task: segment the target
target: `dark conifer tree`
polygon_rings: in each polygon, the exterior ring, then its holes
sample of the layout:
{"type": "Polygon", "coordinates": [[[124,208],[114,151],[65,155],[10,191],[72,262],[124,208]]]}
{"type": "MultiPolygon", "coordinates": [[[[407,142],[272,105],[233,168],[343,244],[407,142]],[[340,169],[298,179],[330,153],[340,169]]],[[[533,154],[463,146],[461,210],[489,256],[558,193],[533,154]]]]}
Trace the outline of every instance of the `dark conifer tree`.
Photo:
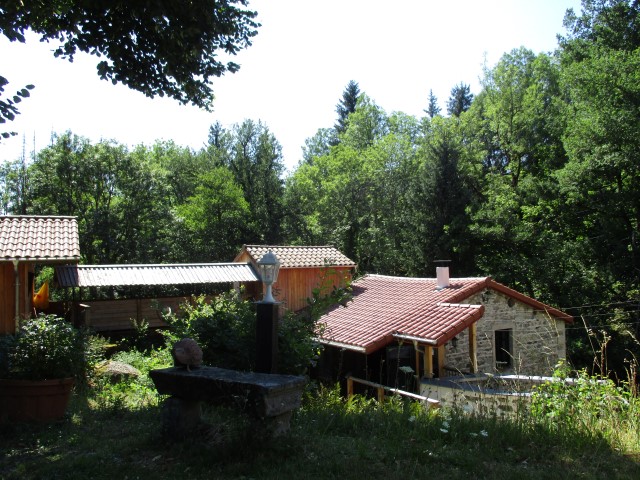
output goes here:
{"type": "Polygon", "coordinates": [[[451,95],[447,103],[447,111],[450,116],[458,116],[469,109],[473,100],[473,95],[470,91],[470,86],[461,82],[460,84],[453,87],[451,91],[451,95]]]}
{"type": "Polygon", "coordinates": [[[430,90],[428,100],[428,107],[424,112],[430,117],[428,118],[433,118],[440,113],[441,109],[438,105],[438,101],[436,96],[434,95],[432,90],[430,90]]]}
{"type": "Polygon", "coordinates": [[[342,98],[336,107],[336,111],[338,114],[338,118],[334,128],[337,134],[343,133],[347,127],[348,116],[355,111],[358,99],[361,94],[358,83],[353,80],[351,80],[348,84],[343,93],[342,98]]]}

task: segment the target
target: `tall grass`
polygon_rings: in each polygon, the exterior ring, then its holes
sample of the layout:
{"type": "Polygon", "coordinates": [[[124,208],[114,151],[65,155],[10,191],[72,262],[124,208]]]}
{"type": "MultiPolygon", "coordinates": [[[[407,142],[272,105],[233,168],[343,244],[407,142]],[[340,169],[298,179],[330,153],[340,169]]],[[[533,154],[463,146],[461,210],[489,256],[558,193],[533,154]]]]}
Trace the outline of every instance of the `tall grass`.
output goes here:
{"type": "Polygon", "coordinates": [[[347,400],[340,396],[339,388],[309,383],[301,408],[295,413],[289,435],[267,442],[254,438],[243,414],[231,409],[208,408],[204,415],[215,426],[205,435],[196,435],[186,441],[174,442],[161,437],[161,399],[150,384],[147,370],[171,364],[167,351],[120,353],[117,358],[134,365],[143,372],[139,378],[116,384],[98,380],[89,390],[77,395],[66,419],[54,425],[5,425],[0,432],[0,479],[63,478],[67,479],[102,478],[268,479],[383,478],[389,479],[426,478],[510,478],[527,479],[552,478],[640,478],[639,404],[625,385],[593,382],[588,377],[573,390],[559,381],[539,389],[531,410],[508,419],[489,414],[471,416],[455,409],[426,410],[419,404],[392,397],[382,404],[359,395],[347,400]]]}

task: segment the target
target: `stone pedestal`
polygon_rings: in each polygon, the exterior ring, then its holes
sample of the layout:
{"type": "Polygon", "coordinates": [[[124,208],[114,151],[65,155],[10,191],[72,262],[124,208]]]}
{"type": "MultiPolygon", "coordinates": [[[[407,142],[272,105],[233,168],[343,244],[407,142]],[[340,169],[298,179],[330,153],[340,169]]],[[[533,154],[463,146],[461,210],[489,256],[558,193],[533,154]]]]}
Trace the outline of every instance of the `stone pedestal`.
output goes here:
{"type": "Polygon", "coordinates": [[[292,412],[301,405],[302,392],[306,381],[305,377],[247,372],[241,372],[213,367],[201,367],[190,371],[178,367],[150,371],[150,375],[159,393],[172,396],[163,404],[163,432],[170,438],[180,439],[196,431],[203,425],[201,417],[201,401],[213,404],[229,403],[230,399],[245,398],[243,402],[232,402],[243,404],[243,409],[252,419],[256,435],[279,436],[289,431],[292,412]]]}

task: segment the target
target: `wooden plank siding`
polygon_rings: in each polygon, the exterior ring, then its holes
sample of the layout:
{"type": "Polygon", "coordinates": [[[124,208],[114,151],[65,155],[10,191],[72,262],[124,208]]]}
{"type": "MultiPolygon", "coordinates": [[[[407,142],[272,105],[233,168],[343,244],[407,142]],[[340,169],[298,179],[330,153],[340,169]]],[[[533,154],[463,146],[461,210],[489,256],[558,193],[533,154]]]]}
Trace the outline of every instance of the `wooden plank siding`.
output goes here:
{"type": "Polygon", "coordinates": [[[13,264],[9,262],[2,262],[0,265],[0,334],[6,334],[15,332],[15,313],[14,272],[13,264]]]}
{"type": "MultiPolygon", "coordinates": [[[[15,329],[16,325],[15,320],[15,280],[14,267],[12,262],[0,262],[0,334],[15,333],[15,329]]],[[[18,266],[19,278],[19,287],[18,300],[19,310],[18,312],[19,318],[26,318],[32,315],[32,297],[33,293],[29,274],[33,272],[34,267],[32,263],[21,262],[18,266]]]]}
{"type": "MultiPolygon", "coordinates": [[[[345,286],[347,281],[352,280],[352,267],[342,267],[325,266],[313,268],[280,268],[278,279],[272,288],[274,297],[277,301],[282,302],[285,310],[298,311],[308,306],[307,299],[312,298],[314,289],[321,287],[325,295],[332,291],[333,285],[339,288],[345,286]]],[[[259,268],[247,251],[242,251],[234,261],[241,262],[252,262],[255,268],[259,273],[259,268]]],[[[255,299],[259,301],[264,293],[264,286],[258,286],[257,292],[263,291],[255,299]]]]}
{"type": "Polygon", "coordinates": [[[171,297],[155,299],[137,299],[107,300],[82,302],[89,307],[85,314],[85,321],[87,325],[96,331],[108,331],[129,330],[133,328],[132,319],[139,321],[146,320],[151,328],[167,327],[155,306],[159,305],[161,308],[170,307],[173,312],[179,311],[179,305],[185,301],[185,297],[171,297]]]}
{"type": "Polygon", "coordinates": [[[351,279],[351,268],[327,267],[321,268],[299,268],[281,269],[277,281],[273,287],[273,293],[276,300],[283,302],[285,308],[294,312],[308,307],[307,299],[313,297],[313,290],[320,287],[323,295],[330,294],[334,286],[338,288],[345,286],[347,280],[351,279]]]}

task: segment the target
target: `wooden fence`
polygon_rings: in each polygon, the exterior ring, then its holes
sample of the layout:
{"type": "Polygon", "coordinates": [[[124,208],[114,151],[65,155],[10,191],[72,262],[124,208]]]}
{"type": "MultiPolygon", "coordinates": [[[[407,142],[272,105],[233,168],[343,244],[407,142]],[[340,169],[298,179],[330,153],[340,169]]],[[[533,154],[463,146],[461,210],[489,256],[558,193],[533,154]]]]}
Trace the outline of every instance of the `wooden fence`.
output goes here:
{"type": "Polygon", "coordinates": [[[357,378],[350,376],[346,376],[347,384],[347,395],[350,399],[354,394],[354,383],[356,383],[371,387],[376,389],[378,402],[383,403],[385,399],[385,392],[388,392],[418,401],[425,404],[429,408],[440,408],[440,402],[424,396],[379,384],[362,379],[357,378]]]}
{"type": "Polygon", "coordinates": [[[151,328],[167,327],[161,316],[162,310],[175,312],[179,310],[179,305],[185,301],[185,297],[169,297],[154,299],[137,299],[107,300],[83,302],[86,307],[84,314],[84,324],[97,332],[104,331],[110,331],[129,330],[133,328],[132,320],[139,322],[146,320],[151,328]]]}

